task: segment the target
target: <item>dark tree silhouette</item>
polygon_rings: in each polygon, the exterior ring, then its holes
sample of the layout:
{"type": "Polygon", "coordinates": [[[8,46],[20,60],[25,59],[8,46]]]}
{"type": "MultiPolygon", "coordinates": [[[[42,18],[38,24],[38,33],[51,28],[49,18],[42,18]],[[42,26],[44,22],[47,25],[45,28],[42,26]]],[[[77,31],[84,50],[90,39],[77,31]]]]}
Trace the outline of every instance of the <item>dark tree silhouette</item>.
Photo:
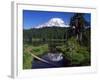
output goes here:
{"type": "Polygon", "coordinates": [[[73,17],[72,17],[70,21],[70,25],[72,28],[73,32],[76,37],[77,40],[80,41],[82,40],[82,37],[83,33],[81,32],[83,32],[86,20],[85,21],[84,14],[82,13],[75,13],[73,17]]]}

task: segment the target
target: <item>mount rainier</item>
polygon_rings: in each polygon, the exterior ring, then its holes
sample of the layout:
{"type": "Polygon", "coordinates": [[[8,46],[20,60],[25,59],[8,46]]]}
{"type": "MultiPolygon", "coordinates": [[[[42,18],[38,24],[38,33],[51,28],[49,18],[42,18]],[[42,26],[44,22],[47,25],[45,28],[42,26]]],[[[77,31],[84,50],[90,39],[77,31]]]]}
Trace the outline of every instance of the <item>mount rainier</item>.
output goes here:
{"type": "Polygon", "coordinates": [[[51,27],[53,26],[58,27],[69,27],[69,25],[68,24],[64,24],[66,23],[62,20],[64,19],[58,18],[51,18],[48,22],[41,24],[35,27],[36,28],[51,27]]]}

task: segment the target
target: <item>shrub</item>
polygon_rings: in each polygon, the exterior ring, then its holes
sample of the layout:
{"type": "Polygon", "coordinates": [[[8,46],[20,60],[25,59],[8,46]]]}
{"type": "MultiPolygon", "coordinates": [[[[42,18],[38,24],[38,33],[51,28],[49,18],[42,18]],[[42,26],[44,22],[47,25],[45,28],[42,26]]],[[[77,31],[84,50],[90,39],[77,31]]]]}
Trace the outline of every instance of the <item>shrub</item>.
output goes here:
{"type": "Polygon", "coordinates": [[[69,65],[77,66],[77,65],[81,66],[79,65],[84,65],[85,66],[90,65],[90,53],[88,49],[88,47],[83,46],[79,44],[77,40],[73,37],[69,39],[67,43],[66,50],[64,52],[65,58],[69,60],[70,60],[70,64],[69,65]]]}

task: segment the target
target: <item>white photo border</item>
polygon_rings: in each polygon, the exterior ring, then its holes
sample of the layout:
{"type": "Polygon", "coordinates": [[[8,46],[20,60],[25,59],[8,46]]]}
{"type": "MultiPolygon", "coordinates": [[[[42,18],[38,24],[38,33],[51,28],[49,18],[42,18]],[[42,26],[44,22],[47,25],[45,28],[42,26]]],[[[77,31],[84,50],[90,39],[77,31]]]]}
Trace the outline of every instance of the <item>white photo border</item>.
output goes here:
{"type": "Polygon", "coordinates": [[[13,18],[12,19],[12,42],[13,40],[12,45],[13,43],[12,48],[12,71],[11,76],[15,78],[18,77],[30,77],[34,76],[32,77],[45,76],[54,76],[70,74],[77,73],[89,73],[96,72],[97,66],[96,56],[95,45],[96,47],[95,43],[96,39],[95,41],[95,33],[96,27],[94,27],[96,24],[96,9],[94,8],[77,7],[65,6],[49,5],[34,4],[20,3],[13,2],[12,5],[13,8],[12,9],[13,18]],[[60,68],[44,69],[33,69],[23,70],[23,10],[34,10],[49,11],[66,12],[70,12],[87,13],[91,13],[91,66],[77,67],[68,67],[60,68]]]}

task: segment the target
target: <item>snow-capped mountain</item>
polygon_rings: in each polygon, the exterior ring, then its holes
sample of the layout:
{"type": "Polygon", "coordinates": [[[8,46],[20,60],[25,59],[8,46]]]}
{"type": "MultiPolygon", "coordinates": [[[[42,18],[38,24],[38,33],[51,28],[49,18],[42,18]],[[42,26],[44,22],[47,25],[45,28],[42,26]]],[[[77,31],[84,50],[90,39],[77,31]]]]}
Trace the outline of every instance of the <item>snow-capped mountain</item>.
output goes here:
{"type": "Polygon", "coordinates": [[[69,27],[69,25],[66,25],[64,21],[60,18],[51,18],[49,21],[43,24],[36,26],[35,28],[50,27],[54,26],[59,27],[57,26],[62,27],[69,27]]]}
{"type": "Polygon", "coordinates": [[[65,27],[65,24],[63,20],[59,18],[52,18],[52,20],[51,18],[47,24],[47,26],[56,26],[65,27]]]}

